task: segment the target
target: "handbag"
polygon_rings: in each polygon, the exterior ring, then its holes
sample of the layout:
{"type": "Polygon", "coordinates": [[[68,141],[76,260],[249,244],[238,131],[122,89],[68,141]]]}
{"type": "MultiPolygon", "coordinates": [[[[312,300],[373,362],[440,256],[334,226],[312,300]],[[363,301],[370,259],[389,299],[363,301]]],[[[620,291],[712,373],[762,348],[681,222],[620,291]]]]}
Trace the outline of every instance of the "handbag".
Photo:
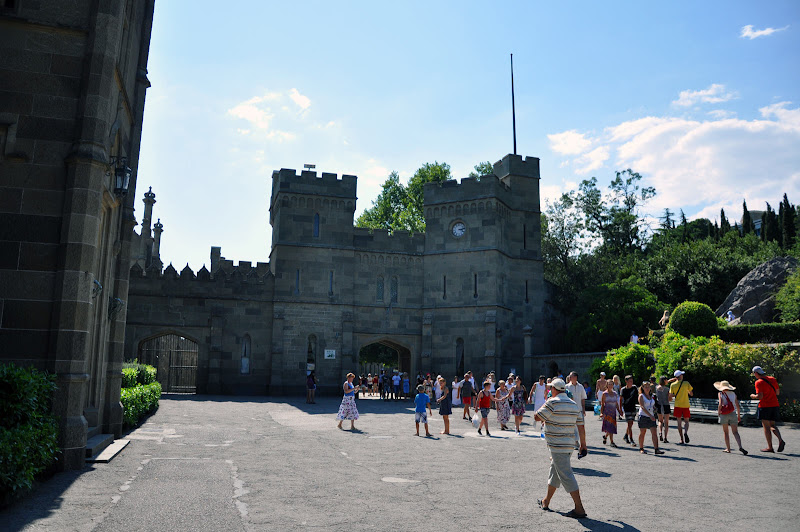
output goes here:
{"type": "Polygon", "coordinates": [[[735,409],[735,405],[731,402],[730,398],[727,393],[723,391],[724,392],[720,392],[720,415],[724,415],[732,413],[735,409]],[[724,397],[724,402],[722,401],[724,397]]]}

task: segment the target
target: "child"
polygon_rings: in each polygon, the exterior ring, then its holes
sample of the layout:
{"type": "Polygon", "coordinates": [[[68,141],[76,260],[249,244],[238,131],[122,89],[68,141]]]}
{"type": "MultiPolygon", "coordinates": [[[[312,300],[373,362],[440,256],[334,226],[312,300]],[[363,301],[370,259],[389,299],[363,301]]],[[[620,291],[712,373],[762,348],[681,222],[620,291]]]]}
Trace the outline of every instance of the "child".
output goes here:
{"type": "Polygon", "coordinates": [[[430,398],[425,392],[424,394],[425,388],[423,385],[418,385],[417,388],[418,393],[415,398],[415,411],[416,435],[419,436],[419,426],[421,421],[424,424],[427,437],[431,436],[428,426],[426,407],[429,413],[430,411],[430,398]]]}
{"type": "Polygon", "coordinates": [[[492,383],[490,380],[486,380],[483,384],[483,390],[480,391],[476,399],[476,406],[480,413],[481,418],[477,434],[482,435],[481,428],[485,426],[486,430],[486,435],[490,436],[488,425],[488,416],[493,402],[497,402],[497,400],[491,392],[491,387],[492,383]]]}

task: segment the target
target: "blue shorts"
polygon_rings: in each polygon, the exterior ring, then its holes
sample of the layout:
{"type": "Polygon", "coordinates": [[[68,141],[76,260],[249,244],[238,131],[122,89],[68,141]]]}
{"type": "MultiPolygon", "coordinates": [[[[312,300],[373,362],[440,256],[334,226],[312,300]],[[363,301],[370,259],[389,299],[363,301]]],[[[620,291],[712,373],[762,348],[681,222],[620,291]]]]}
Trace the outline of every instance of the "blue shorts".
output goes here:
{"type": "Polygon", "coordinates": [[[480,408],[480,411],[482,418],[486,419],[489,415],[491,409],[489,408],[480,408]]]}
{"type": "Polygon", "coordinates": [[[415,412],[415,421],[416,423],[420,423],[427,424],[428,420],[427,419],[427,412],[415,412]]]}

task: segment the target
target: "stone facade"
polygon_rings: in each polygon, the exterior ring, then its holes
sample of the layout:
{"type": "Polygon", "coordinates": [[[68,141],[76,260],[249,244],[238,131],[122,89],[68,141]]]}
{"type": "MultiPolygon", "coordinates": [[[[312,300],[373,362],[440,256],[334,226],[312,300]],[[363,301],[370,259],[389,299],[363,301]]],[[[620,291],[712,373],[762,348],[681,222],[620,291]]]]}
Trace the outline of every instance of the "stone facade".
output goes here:
{"type": "Polygon", "coordinates": [[[203,268],[196,275],[187,267],[179,274],[171,265],[161,273],[158,263],[149,269],[137,262],[132,268],[125,357],[136,358],[144,340],[171,332],[199,344],[197,383],[199,392],[301,394],[308,364],[314,364],[322,392],[338,393],[344,374],[357,369],[360,348],[378,342],[398,351],[398,367],[411,373],[434,371],[450,376],[468,369],[476,373],[518,371],[528,378],[543,362],[532,357],[549,352],[544,320],[545,294],[540,232],[539,159],[508,155],[494,165],[494,175],[424,186],[425,234],[354,228],[357,177],[283,169],[273,173],[270,212],[272,247],[268,263],[234,263],[222,257],[220,248],[212,248],[210,272],[203,268]],[[244,342],[251,347],[245,374],[241,357],[244,342]]]}
{"type": "Polygon", "coordinates": [[[152,0],[52,2],[9,0],[0,3],[0,361],[41,368],[56,374],[58,389],[53,406],[60,423],[61,468],[83,468],[87,436],[103,431],[119,435],[123,423],[119,398],[132,230],[134,225],[133,205],[145,94],[149,84],[146,70],[154,5],[152,0]],[[127,197],[115,194],[114,169],[123,157],[133,172],[127,197]]]}

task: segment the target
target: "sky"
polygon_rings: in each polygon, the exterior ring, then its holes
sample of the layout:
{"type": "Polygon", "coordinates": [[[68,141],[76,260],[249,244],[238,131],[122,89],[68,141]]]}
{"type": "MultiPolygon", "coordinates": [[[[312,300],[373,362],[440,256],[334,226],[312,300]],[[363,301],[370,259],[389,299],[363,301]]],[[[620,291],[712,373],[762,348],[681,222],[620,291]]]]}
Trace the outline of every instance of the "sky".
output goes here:
{"type": "Polygon", "coordinates": [[[157,198],[153,216],[163,223],[161,260],[178,268],[210,266],[210,246],[220,246],[227,260],[267,262],[270,248],[269,202],[272,170],[316,164],[316,171],[358,175],[356,216],[373,203],[390,171],[397,171],[404,183],[426,162],[448,162],[455,178],[463,178],[481,161],[495,162],[512,151],[510,56],[513,52],[518,154],[540,158],[542,206],[593,176],[605,190],[617,171],[629,168],[643,176],[642,186],[654,186],[658,194],[645,205],[645,213],[657,217],[667,208],[694,218],[718,219],[721,207],[732,220],[741,217],[743,199],[751,210],[764,209],[766,201],[776,208],[785,192],[792,203],[800,203],[800,1],[542,2],[310,2],[157,0],[147,69],[149,81],[138,170],[136,217],[141,222],[143,193],[151,186],[157,198]]]}

